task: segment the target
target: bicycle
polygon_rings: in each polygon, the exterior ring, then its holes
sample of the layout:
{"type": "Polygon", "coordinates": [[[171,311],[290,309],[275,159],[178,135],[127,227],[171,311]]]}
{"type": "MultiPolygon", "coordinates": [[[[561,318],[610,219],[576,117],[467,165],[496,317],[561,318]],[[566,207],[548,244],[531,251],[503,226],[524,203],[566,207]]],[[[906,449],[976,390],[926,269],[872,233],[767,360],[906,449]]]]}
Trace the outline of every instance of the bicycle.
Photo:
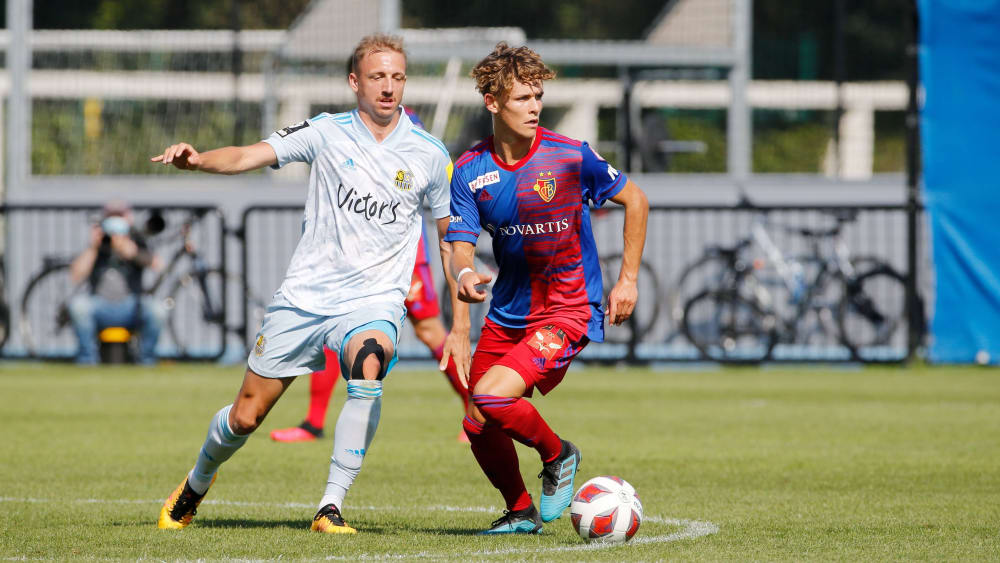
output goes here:
{"type": "MultiPolygon", "coordinates": [[[[245,326],[230,327],[225,324],[226,305],[223,301],[227,287],[242,287],[238,276],[226,272],[220,267],[208,266],[195,247],[191,238],[191,229],[208,215],[208,208],[191,211],[176,231],[156,238],[166,225],[159,210],[153,210],[147,222],[147,231],[152,235],[151,240],[161,245],[179,241],[179,246],[151,284],[143,290],[144,294],[162,299],[168,313],[165,331],[172,338],[178,357],[196,357],[207,348],[224,346],[225,335],[230,332],[245,333],[245,326]],[[199,320],[216,333],[221,341],[211,341],[203,332],[190,329],[199,320]]],[[[43,259],[43,267],[28,283],[20,304],[20,332],[22,342],[29,357],[37,358],[43,356],[45,350],[55,348],[70,349],[75,345],[67,305],[77,293],[83,290],[85,283],[74,284],[69,275],[70,258],[50,256],[43,259]]],[[[246,293],[243,297],[250,305],[250,318],[245,322],[259,324],[266,307],[266,303],[246,293]]]]}
{"type": "Polygon", "coordinates": [[[713,246],[684,273],[712,271],[717,277],[708,281],[709,285],[685,301],[681,321],[683,333],[705,358],[727,363],[755,363],[770,359],[777,344],[828,344],[833,341],[846,347],[852,360],[865,361],[867,351],[889,344],[907,322],[905,278],[885,262],[873,257],[852,258],[841,236],[844,225],[856,219],[857,211],[839,210],[833,212],[835,225],[827,229],[784,227],[786,231],[804,238],[809,244],[810,252],[802,257],[787,258],[768,235],[763,215],[755,221],[750,236],[729,247],[713,246]],[[748,250],[755,245],[763,250],[764,258],[752,258],[748,250]]]}
{"type": "MultiPolygon", "coordinates": [[[[626,344],[639,339],[651,332],[660,315],[660,285],[658,277],[653,267],[643,259],[640,260],[637,284],[639,300],[629,320],[617,326],[607,323],[605,333],[605,342],[615,344],[626,344]]],[[[618,279],[623,258],[623,253],[614,253],[600,257],[603,286],[602,306],[607,308],[609,301],[609,295],[618,279]]]]}

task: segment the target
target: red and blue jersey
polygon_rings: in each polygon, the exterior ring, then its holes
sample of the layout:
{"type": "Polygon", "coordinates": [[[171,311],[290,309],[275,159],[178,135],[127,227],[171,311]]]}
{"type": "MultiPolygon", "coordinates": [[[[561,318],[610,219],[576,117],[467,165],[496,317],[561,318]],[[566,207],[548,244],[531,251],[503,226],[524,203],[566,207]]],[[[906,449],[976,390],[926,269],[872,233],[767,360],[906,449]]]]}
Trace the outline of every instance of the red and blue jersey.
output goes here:
{"type": "Polygon", "coordinates": [[[600,206],[625,186],[626,178],[584,143],[539,127],[529,153],[514,165],[507,165],[493,152],[493,137],[488,138],[465,153],[456,162],[451,184],[451,220],[445,241],[463,241],[475,244],[481,231],[485,230],[492,234],[494,255],[499,266],[499,275],[493,288],[489,318],[504,327],[521,328],[555,320],[577,326],[593,341],[603,341],[602,280],[598,255],[590,223],[590,204],[600,206]]]}

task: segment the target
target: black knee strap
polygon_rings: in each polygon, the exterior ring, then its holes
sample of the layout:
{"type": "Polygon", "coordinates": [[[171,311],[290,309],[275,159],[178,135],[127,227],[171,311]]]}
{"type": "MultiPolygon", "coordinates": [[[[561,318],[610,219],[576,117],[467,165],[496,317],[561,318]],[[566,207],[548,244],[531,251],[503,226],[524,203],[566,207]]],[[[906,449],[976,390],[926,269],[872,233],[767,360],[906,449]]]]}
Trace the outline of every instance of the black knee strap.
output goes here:
{"type": "Polygon", "coordinates": [[[381,380],[384,376],[386,367],[385,358],[385,351],[375,338],[369,338],[365,340],[361,349],[357,355],[351,371],[351,379],[364,379],[363,366],[364,362],[369,355],[375,355],[380,364],[379,374],[377,379],[381,380]]]}

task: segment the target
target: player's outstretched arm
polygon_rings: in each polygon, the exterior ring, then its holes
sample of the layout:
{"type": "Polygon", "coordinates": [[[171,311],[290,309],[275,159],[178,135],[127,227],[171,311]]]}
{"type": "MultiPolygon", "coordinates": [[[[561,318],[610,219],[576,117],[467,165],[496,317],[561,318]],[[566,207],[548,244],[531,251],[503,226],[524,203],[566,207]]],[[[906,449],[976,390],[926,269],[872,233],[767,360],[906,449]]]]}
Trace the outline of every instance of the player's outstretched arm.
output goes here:
{"type": "Polygon", "coordinates": [[[609,294],[607,314],[612,325],[620,325],[631,316],[638,298],[637,283],[639,269],[646,236],[646,228],[649,206],[646,195],[629,179],[624,188],[610,200],[625,207],[624,229],[624,248],[622,264],[618,280],[609,294]]]}
{"type": "Polygon", "coordinates": [[[211,173],[232,175],[276,164],[278,160],[273,148],[268,143],[260,142],[246,146],[230,146],[199,153],[191,144],[181,142],[167,147],[163,153],[151,158],[151,162],[174,166],[183,170],[198,170],[211,173]]]}

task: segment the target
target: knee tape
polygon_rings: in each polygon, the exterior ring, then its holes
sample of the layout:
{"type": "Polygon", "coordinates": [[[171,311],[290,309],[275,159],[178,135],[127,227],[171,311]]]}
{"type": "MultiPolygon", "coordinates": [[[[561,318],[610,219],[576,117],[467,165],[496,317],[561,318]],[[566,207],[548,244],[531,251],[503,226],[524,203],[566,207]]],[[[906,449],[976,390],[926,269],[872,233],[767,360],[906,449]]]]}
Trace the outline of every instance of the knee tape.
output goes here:
{"type": "Polygon", "coordinates": [[[363,367],[364,363],[368,356],[374,355],[379,362],[380,365],[377,379],[381,380],[386,374],[387,367],[385,349],[373,338],[369,338],[365,340],[361,349],[357,355],[351,370],[351,379],[355,380],[364,379],[363,367]]]}

